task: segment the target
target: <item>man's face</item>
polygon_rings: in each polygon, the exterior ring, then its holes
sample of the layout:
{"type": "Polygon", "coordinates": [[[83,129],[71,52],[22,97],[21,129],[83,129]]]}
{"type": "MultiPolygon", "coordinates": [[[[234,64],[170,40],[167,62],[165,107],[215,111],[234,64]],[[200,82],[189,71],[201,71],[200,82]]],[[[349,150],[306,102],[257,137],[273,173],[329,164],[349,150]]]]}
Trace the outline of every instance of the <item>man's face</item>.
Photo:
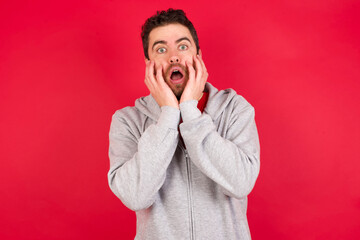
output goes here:
{"type": "Polygon", "coordinates": [[[155,28],[149,33],[149,45],[148,50],[149,58],[155,62],[155,68],[162,66],[164,79],[165,81],[172,90],[177,98],[179,99],[184,89],[189,78],[188,70],[184,61],[186,61],[193,65],[193,56],[196,56],[197,52],[195,43],[188,28],[180,24],[171,24],[155,28]]]}

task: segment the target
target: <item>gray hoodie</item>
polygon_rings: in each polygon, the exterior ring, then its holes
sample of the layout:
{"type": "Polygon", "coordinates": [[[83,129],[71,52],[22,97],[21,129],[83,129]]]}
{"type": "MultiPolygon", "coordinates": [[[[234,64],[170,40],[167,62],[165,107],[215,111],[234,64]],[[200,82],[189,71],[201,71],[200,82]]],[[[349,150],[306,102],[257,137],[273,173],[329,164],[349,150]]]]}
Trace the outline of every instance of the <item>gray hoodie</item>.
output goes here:
{"type": "Polygon", "coordinates": [[[180,104],[180,110],[169,106],[160,107],[151,95],[136,100],[135,107],[126,107],[115,112],[112,118],[109,136],[110,142],[109,150],[110,168],[108,175],[109,184],[112,191],[129,209],[137,212],[137,231],[135,239],[154,239],[158,240],[181,239],[217,240],[224,239],[251,239],[246,215],[247,205],[247,196],[253,188],[260,170],[260,148],[254,116],[254,109],[246,100],[231,89],[219,91],[208,82],[205,89],[209,92],[209,99],[203,113],[198,110],[196,100],[187,101],[180,104]],[[179,139],[179,129],[186,147],[179,139]],[[181,115],[183,121],[178,129],[181,115]]]}

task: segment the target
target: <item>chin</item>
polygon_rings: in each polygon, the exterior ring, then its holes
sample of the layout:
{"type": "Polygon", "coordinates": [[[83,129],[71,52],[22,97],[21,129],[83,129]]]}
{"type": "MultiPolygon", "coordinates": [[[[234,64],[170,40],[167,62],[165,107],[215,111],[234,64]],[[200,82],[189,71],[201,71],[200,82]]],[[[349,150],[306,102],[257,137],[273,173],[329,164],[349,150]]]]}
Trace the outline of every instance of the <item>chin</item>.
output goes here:
{"type": "Polygon", "coordinates": [[[183,83],[179,84],[177,84],[173,85],[170,80],[166,80],[168,81],[167,84],[170,88],[178,100],[180,99],[183,92],[185,88],[187,81],[186,79],[183,83]]]}
{"type": "Polygon", "coordinates": [[[183,90],[179,91],[173,91],[174,94],[178,100],[181,98],[183,91],[183,90]]]}
{"type": "Polygon", "coordinates": [[[174,94],[178,100],[180,99],[182,94],[184,90],[185,89],[181,86],[177,86],[175,87],[177,88],[173,89],[172,90],[174,94]]]}

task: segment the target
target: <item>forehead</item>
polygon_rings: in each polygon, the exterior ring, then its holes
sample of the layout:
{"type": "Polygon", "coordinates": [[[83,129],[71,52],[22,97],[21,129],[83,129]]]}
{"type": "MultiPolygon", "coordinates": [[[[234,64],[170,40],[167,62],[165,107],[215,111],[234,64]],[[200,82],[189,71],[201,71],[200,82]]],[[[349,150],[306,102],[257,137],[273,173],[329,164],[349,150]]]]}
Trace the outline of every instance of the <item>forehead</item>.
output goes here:
{"type": "Polygon", "coordinates": [[[155,41],[159,41],[162,40],[168,42],[174,42],[178,39],[184,37],[188,37],[193,43],[193,39],[190,32],[187,27],[184,26],[176,23],[177,24],[170,24],[163,26],[157,27],[152,30],[149,35],[149,46],[151,46],[155,41]]]}

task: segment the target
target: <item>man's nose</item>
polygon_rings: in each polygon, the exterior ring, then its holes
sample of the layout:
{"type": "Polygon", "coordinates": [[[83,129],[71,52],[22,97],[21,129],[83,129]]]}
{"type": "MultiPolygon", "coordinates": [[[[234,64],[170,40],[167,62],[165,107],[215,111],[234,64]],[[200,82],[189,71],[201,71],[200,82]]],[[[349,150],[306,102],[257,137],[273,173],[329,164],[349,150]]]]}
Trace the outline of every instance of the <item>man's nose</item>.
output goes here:
{"type": "Polygon", "coordinates": [[[170,58],[169,60],[170,64],[179,63],[180,63],[180,60],[178,56],[175,55],[171,57],[170,58]]]}

